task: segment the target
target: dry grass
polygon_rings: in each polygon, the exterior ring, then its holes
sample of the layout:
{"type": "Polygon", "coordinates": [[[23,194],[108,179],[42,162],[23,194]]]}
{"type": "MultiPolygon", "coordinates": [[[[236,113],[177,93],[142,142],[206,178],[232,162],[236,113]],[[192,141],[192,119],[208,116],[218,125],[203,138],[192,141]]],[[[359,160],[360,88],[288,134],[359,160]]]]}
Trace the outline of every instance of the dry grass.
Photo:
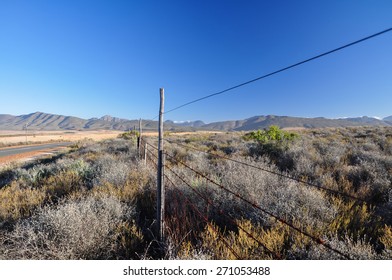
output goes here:
{"type": "MultiPolygon", "coordinates": [[[[91,139],[97,141],[108,139],[115,138],[122,132],[120,131],[107,131],[104,130],[100,131],[41,131],[33,132],[35,131],[28,132],[27,137],[27,142],[30,144],[40,143],[55,142],[73,142],[80,141],[86,139],[91,139]]],[[[13,146],[26,143],[26,136],[24,131],[0,131],[0,146],[13,146]]]]}

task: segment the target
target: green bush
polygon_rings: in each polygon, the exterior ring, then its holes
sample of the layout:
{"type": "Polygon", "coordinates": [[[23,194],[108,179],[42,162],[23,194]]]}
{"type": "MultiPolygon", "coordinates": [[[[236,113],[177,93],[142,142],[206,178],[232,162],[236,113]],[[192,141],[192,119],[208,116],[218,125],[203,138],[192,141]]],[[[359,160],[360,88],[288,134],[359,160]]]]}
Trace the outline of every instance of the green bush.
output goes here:
{"type": "Polygon", "coordinates": [[[255,141],[257,144],[250,147],[249,154],[257,157],[265,155],[271,159],[273,163],[277,165],[281,171],[284,171],[293,169],[294,163],[291,159],[286,157],[284,153],[288,150],[289,146],[295,139],[299,138],[298,134],[287,132],[282,130],[277,126],[270,126],[268,129],[255,131],[248,133],[243,136],[243,139],[247,141],[255,141]]]}
{"type": "Polygon", "coordinates": [[[244,140],[250,141],[248,140],[254,140],[258,142],[258,143],[265,144],[273,142],[278,143],[289,142],[294,140],[299,137],[298,134],[281,130],[278,126],[272,125],[267,129],[254,131],[246,134],[245,133],[244,140]]]}
{"type": "Polygon", "coordinates": [[[130,130],[132,131],[125,132],[119,135],[118,138],[126,139],[127,140],[132,139],[140,136],[139,132],[135,130],[130,130]]]}

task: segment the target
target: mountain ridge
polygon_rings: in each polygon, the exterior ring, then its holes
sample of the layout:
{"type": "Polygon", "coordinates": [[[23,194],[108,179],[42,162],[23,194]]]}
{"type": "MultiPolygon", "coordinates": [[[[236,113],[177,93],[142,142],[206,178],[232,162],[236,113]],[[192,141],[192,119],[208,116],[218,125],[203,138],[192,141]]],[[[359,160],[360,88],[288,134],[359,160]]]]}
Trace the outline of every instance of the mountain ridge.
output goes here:
{"type": "MultiPolygon", "coordinates": [[[[360,126],[392,126],[392,116],[387,117],[380,119],[365,116],[348,118],[330,119],[322,117],[310,118],[285,116],[267,115],[260,115],[241,120],[234,120],[215,122],[206,124],[202,120],[179,122],[168,120],[164,122],[165,130],[209,130],[232,131],[246,131],[266,128],[272,125],[276,125],[282,128],[316,128],[337,127],[360,126]]],[[[30,114],[15,116],[8,114],[0,114],[0,130],[24,130],[27,124],[27,129],[34,130],[130,130],[138,127],[139,120],[129,120],[106,115],[100,118],[96,118],[84,119],[72,116],[65,116],[40,112],[30,113],[30,114]]],[[[157,121],[143,120],[144,125],[142,129],[147,130],[157,129],[157,121]]]]}
{"type": "Polygon", "coordinates": [[[361,126],[391,126],[392,122],[377,119],[365,116],[364,117],[348,118],[330,119],[322,117],[310,118],[283,116],[268,115],[266,116],[255,116],[247,119],[234,121],[216,122],[203,126],[203,128],[214,130],[223,130],[246,131],[266,128],[272,125],[276,125],[282,128],[315,128],[338,127],[361,126]]]}

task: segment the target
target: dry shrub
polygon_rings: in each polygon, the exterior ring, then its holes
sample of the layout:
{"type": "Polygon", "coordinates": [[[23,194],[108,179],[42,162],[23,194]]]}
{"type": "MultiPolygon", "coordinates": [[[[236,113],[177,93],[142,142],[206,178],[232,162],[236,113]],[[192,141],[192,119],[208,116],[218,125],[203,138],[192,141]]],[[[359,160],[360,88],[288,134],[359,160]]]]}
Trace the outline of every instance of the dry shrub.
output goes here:
{"type": "Polygon", "coordinates": [[[120,187],[124,185],[128,179],[128,175],[130,171],[130,164],[123,161],[111,154],[105,154],[97,159],[94,164],[95,172],[95,177],[93,181],[93,186],[98,186],[107,183],[115,185],[120,187]]]}
{"type": "Polygon", "coordinates": [[[233,248],[236,252],[241,252],[243,259],[271,259],[279,257],[287,240],[287,231],[280,225],[276,226],[269,230],[266,230],[248,220],[237,220],[238,229],[238,233],[231,232],[230,236],[233,248]]]}
{"type": "Polygon", "coordinates": [[[237,259],[236,254],[239,254],[231,247],[230,243],[228,247],[227,245],[223,240],[228,241],[224,236],[219,227],[213,224],[209,224],[211,225],[207,225],[204,231],[200,236],[202,244],[203,251],[207,254],[211,256],[211,259],[216,259],[233,260],[237,259]]]}
{"type": "MultiPolygon", "coordinates": [[[[379,258],[372,245],[369,243],[361,239],[355,240],[347,236],[343,236],[339,237],[336,235],[325,239],[328,245],[337,250],[351,259],[362,260],[362,259],[366,260],[375,259],[379,258]]],[[[315,243],[311,243],[306,246],[298,247],[295,248],[289,252],[289,258],[301,259],[320,260],[330,260],[347,259],[340,254],[315,243]]]]}
{"type": "Polygon", "coordinates": [[[124,236],[133,236],[140,240],[140,236],[135,229],[124,226],[124,222],[131,219],[133,213],[133,209],[113,198],[108,197],[104,198],[99,198],[87,197],[87,198],[71,201],[67,201],[51,207],[45,207],[28,219],[19,221],[16,225],[14,230],[8,234],[6,243],[5,258],[12,259],[105,259],[116,258],[116,254],[119,249],[119,237],[120,239],[120,247],[126,247],[130,245],[121,240],[123,232],[129,232],[124,236]]]}
{"type": "Polygon", "coordinates": [[[228,260],[237,259],[269,259],[280,258],[282,253],[287,245],[290,238],[289,231],[283,225],[277,225],[268,230],[266,230],[259,226],[255,225],[250,220],[236,220],[235,222],[238,227],[236,231],[229,231],[221,228],[213,224],[207,225],[200,236],[201,248],[196,249],[188,244],[182,247],[183,251],[179,252],[181,256],[188,256],[195,252],[203,252],[203,255],[211,259],[224,259],[228,260]]]}
{"type": "Polygon", "coordinates": [[[145,251],[145,243],[143,234],[141,230],[133,223],[135,222],[129,223],[131,222],[124,221],[119,224],[116,229],[116,234],[118,234],[117,243],[118,241],[118,246],[116,249],[116,254],[115,258],[124,259],[139,259],[141,255],[141,252],[145,251]]]}
{"type": "Polygon", "coordinates": [[[336,197],[333,202],[338,209],[338,213],[332,223],[328,227],[328,232],[336,234],[340,236],[349,235],[355,242],[359,239],[364,239],[368,240],[372,238],[379,238],[381,229],[380,226],[380,221],[374,215],[374,210],[369,208],[366,204],[357,205],[353,202],[346,203],[336,197]]]}
{"type": "Polygon", "coordinates": [[[28,217],[33,213],[33,211],[43,203],[45,199],[45,194],[42,190],[38,189],[28,188],[20,188],[16,182],[12,182],[11,185],[4,188],[0,190],[0,223],[3,221],[13,221],[21,218],[28,217]]]}
{"type": "MultiPolygon", "coordinates": [[[[222,165],[217,168],[222,175],[222,183],[226,186],[247,199],[256,202],[260,207],[278,215],[282,218],[299,221],[314,228],[322,228],[332,220],[336,212],[335,208],[331,204],[326,198],[324,194],[315,188],[306,187],[292,180],[278,176],[274,174],[257,169],[231,162],[228,162],[224,165],[222,165]]],[[[264,161],[257,161],[250,159],[242,159],[242,161],[254,166],[258,166],[263,169],[278,173],[278,170],[264,161]]],[[[253,209],[246,218],[259,217],[268,222],[268,217],[261,215],[259,210],[253,209]]]]}
{"type": "Polygon", "coordinates": [[[126,181],[121,184],[116,184],[112,182],[105,181],[100,185],[96,186],[91,190],[93,194],[100,195],[107,195],[115,197],[119,199],[124,202],[134,202],[139,193],[142,192],[145,187],[155,179],[155,178],[148,167],[141,163],[134,163],[130,168],[126,181]]]}
{"type": "Polygon", "coordinates": [[[61,198],[74,192],[80,191],[85,188],[82,180],[80,176],[74,171],[65,171],[58,174],[47,179],[43,188],[44,188],[50,200],[55,201],[59,200],[61,198]]]}
{"type": "Polygon", "coordinates": [[[384,246],[386,250],[392,250],[392,227],[390,226],[385,225],[384,227],[382,236],[380,237],[380,241],[384,246]]]}

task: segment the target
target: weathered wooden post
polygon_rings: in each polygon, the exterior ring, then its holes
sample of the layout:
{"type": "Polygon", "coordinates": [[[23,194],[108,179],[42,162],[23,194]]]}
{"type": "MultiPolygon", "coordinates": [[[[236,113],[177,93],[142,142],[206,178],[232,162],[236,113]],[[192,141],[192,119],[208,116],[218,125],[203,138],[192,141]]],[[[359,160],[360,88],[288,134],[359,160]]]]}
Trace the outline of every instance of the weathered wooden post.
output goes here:
{"type": "Polygon", "coordinates": [[[141,139],[142,135],[142,121],[140,117],[139,122],[139,134],[137,144],[138,142],[138,156],[140,160],[141,158],[141,141],[142,137],[141,139]]]}
{"type": "Polygon", "coordinates": [[[163,141],[163,125],[164,103],[164,89],[160,87],[160,104],[159,115],[158,138],[158,161],[157,184],[157,208],[158,238],[160,242],[165,242],[165,234],[164,229],[165,223],[164,219],[165,207],[165,203],[164,180],[164,164],[163,141]]]}
{"type": "Polygon", "coordinates": [[[144,164],[147,165],[147,150],[148,146],[147,148],[147,144],[148,143],[144,142],[144,164]]]}

